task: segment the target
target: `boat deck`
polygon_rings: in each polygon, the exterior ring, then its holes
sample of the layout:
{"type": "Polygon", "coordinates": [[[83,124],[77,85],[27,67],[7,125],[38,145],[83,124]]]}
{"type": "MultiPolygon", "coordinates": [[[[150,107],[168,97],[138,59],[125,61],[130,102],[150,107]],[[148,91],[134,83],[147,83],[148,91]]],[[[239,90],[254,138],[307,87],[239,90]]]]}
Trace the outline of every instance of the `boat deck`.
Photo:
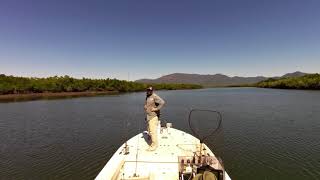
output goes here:
{"type": "MultiPolygon", "coordinates": [[[[125,155],[125,145],[122,145],[109,161],[97,177],[97,180],[107,179],[118,180],[122,179],[149,180],[162,180],[166,179],[171,180],[179,180],[179,162],[183,159],[186,161],[191,159],[196,152],[200,153],[200,141],[192,135],[176,129],[171,128],[169,129],[164,129],[163,133],[159,133],[159,147],[154,151],[146,151],[149,142],[147,133],[141,133],[133,137],[127,142],[129,149],[129,153],[125,155]]],[[[201,153],[208,154],[214,157],[213,161],[215,168],[221,168],[219,161],[215,157],[208,147],[204,145],[206,151],[201,153]]],[[[226,173],[226,180],[230,179],[226,173]]]]}

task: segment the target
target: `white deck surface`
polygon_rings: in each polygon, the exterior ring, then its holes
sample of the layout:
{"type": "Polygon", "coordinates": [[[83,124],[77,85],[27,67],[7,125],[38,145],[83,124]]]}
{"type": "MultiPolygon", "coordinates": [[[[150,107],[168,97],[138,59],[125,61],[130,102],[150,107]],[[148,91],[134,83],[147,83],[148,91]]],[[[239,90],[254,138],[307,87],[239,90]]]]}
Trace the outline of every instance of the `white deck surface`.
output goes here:
{"type": "MultiPolygon", "coordinates": [[[[141,179],[160,180],[179,180],[179,163],[178,156],[193,156],[195,152],[200,152],[200,144],[198,139],[191,135],[182,131],[170,127],[168,134],[165,129],[162,134],[159,134],[159,147],[154,151],[145,151],[148,147],[147,138],[146,134],[141,133],[133,137],[127,142],[129,147],[129,154],[124,155],[124,145],[122,145],[112,157],[96,178],[96,180],[109,180],[132,179],[143,180],[141,179]]],[[[207,151],[203,153],[209,153],[211,157],[215,155],[205,146],[207,151]]],[[[216,161],[215,168],[221,165],[216,161]]],[[[231,180],[230,178],[226,173],[226,180],[231,180]]]]}

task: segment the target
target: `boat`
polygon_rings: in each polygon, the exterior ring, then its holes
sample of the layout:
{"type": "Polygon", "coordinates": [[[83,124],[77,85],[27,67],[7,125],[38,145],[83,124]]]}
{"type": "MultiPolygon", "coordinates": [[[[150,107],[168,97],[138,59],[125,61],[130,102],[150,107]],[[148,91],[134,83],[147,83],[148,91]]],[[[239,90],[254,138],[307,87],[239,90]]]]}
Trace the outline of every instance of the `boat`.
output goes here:
{"type": "MultiPolygon", "coordinates": [[[[149,134],[145,131],[140,133],[131,138],[118,148],[118,149],[96,177],[95,180],[196,180],[200,179],[207,180],[232,180],[225,170],[221,159],[216,156],[203,141],[193,135],[178,129],[172,127],[172,123],[166,123],[165,127],[161,128],[159,124],[158,133],[159,147],[154,151],[149,151],[145,150],[149,147],[149,134]]],[[[189,125],[190,123],[190,111],[189,118],[189,125]]]]}

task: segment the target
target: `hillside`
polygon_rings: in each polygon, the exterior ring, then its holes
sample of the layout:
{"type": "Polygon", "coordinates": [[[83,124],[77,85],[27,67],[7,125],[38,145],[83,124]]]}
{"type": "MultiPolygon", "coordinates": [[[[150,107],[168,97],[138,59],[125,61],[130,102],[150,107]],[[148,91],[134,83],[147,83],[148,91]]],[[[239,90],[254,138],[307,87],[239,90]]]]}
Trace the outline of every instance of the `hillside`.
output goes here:
{"type": "MultiPolygon", "coordinates": [[[[86,78],[78,79],[67,76],[63,76],[59,77],[57,76],[45,78],[33,78],[21,77],[7,76],[3,74],[0,74],[0,95],[11,94],[20,94],[43,93],[50,93],[73,92],[103,92],[101,91],[109,92],[127,92],[144,91],[149,85],[149,84],[113,79],[90,79],[86,78]]],[[[158,84],[154,85],[155,89],[171,90],[182,89],[192,89],[203,88],[199,85],[185,84],[167,84],[158,84]]]]}
{"type": "MultiPolygon", "coordinates": [[[[239,77],[237,76],[231,77],[221,74],[208,75],[194,74],[178,73],[174,73],[172,74],[166,75],[156,79],[141,79],[136,81],[136,82],[147,83],[170,83],[174,84],[178,83],[193,84],[197,84],[208,87],[234,86],[239,85],[247,85],[257,83],[268,79],[268,77],[261,76],[253,77],[239,77]]],[[[286,77],[297,77],[305,75],[307,73],[303,73],[298,71],[297,72],[291,73],[286,74],[280,77],[273,77],[276,79],[286,77]]]]}
{"type": "Polygon", "coordinates": [[[279,79],[270,78],[270,79],[260,82],[256,84],[257,87],[268,88],[272,88],[291,89],[320,89],[320,74],[308,74],[303,76],[297,77],[283,77],[279,79]]]}

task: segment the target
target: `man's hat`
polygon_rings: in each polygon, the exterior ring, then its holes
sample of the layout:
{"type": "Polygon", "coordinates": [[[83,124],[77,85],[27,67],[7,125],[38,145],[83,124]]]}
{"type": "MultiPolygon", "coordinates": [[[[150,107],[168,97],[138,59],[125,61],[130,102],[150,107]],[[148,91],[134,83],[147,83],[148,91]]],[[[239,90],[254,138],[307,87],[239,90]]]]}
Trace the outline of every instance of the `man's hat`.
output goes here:
{"type": "Polygon", "coordinates": [[[153,86],[152,88],[151,86],[146,89],[148,91],[153,91],[153,86]]]}

